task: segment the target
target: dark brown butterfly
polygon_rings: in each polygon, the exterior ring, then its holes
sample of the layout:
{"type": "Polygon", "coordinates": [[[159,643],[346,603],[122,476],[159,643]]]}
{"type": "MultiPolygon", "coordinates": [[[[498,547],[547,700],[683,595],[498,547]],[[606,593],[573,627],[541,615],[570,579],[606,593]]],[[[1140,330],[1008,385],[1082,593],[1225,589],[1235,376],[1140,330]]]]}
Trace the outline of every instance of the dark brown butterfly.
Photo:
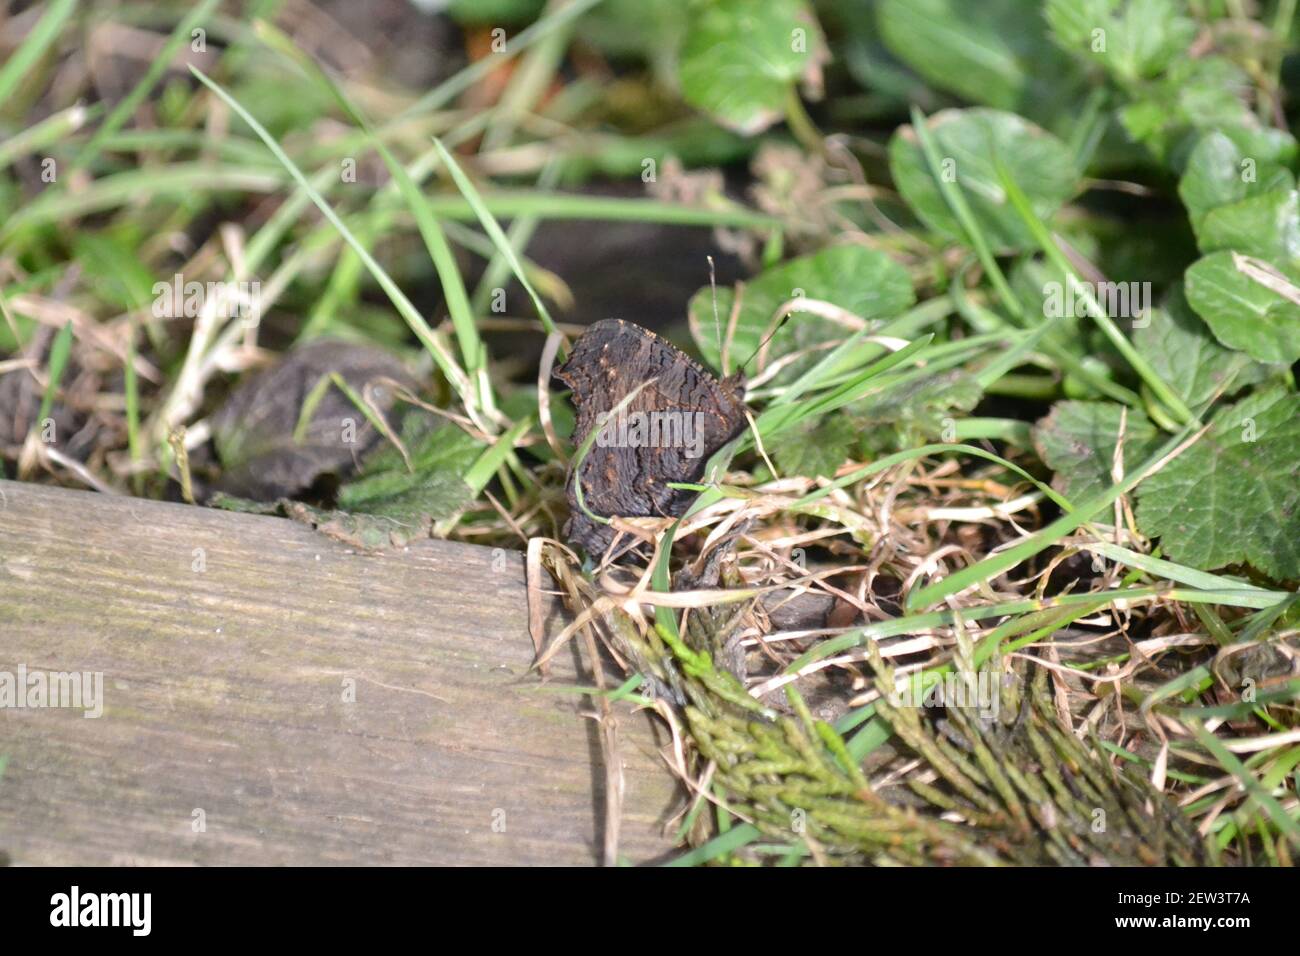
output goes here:
{"type": "Polygon", "coordinates": [[[566,363],[554,374],[571,389],[577,413],[573,442],[579,448],[594,428],[600,431],[581,465],[580,476],[571,466],[567,489],[571,516],[565,528],[566,539],[595,556],[605,553],[617,533],[611,526],[593,521],[578,504],[574,485],[580,479],[584,503],[592,513],[606,517],[681,516],[694,498],[693,492],[667,487],[670,482],[699,482],[709,457],[746,428],[743,375],[739,373],[720,381],[675,347],[640,326],[612,318],[594,323],[578,338],[566,363]],[[641,384],[647,383],[622,410],[610,416],[615,407],[641,384]]]}

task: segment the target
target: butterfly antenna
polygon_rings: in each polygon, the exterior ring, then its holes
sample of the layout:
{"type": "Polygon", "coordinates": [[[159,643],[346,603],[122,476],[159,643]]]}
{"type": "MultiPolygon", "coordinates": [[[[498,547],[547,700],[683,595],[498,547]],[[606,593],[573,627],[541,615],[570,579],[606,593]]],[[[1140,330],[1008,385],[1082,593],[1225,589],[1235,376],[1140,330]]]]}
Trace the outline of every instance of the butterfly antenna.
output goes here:
{"type": "Polygon", "coordinates": [[[750,356],[739,368],[742,372],[762,351],[771,340],[781,329],[795,312],[787,311],[786,313],[750,356]]]}

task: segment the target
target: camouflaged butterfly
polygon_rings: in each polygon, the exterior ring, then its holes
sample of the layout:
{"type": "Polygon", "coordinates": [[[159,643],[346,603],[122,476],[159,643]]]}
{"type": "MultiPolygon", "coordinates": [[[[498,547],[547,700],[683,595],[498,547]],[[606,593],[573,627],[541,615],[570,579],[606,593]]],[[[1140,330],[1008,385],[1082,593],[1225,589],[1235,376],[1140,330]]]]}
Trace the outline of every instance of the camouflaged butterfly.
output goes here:
{"type": "Polygon", "coordinates": [[[614,318],[593,323],[579,338],[565,364],[554,374],[571,389],[577,413],[573,442],[579,448],[594,428],[600,430],[579,471],[571,466],[567,490],[571,514],[564,537],[596,557],[606,552],[617,533],[613,527],[591,520],[578,504],[574,486],[581,480],[583,500],[591,512],[604,517],[681,516],[695,496],[691,491],[669,488],[669,482],[699,482],[709,457],[746,428],[743,375],[738,373],[721,381],[676,348],[643,327],[614,318]],[[647,383],[622,410],[611,415],[616,406],[641,384],[647,383]]]}

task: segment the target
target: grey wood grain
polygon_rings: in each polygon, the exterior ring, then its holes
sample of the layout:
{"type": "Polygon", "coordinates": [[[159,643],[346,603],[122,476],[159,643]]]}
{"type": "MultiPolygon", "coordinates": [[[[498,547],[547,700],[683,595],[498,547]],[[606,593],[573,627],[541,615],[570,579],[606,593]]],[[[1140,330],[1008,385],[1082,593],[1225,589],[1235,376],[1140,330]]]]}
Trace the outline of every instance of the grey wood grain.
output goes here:
{"type": "MultiPolygon", "coordinates": [[[[579,712],[588,702],[557,687],[575,683],[572,660],[562,663],[547,684],[528,670],[532,658],[521,555],[452,542],[426,541],[383,555],[363,555],[291,521],[0,481],[0,671],[98,672],[103,674],[103,715],[92,719],[71,708],[0,708],[0,850],[17,864],[590,864],[600,855],[603,771],[594,723],[579,712]]],[[[669,852],[662,824],[680,800],[647,716],[619,709],[627,789],[620,854],[637,863],[669,852]]]]}

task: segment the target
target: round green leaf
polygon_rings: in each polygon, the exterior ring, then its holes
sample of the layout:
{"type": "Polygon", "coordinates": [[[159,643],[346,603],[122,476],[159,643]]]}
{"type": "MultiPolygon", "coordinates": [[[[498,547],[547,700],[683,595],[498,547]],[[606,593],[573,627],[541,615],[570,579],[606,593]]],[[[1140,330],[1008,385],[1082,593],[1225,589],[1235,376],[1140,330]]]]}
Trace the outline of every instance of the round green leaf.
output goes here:
{"type": "MultiPolygon", "coordinates": [[[[1263,196],[1279,191],[1289,191],[1295,188],[1295,177],[1286,167],[1247,155],[1237,141],[1219,130],[1214,130],[1200,138],[1189,157],[1178,187],[1178,191],[1201,242],[1202,252],[1209,252],[1225,246],[1208,246],[1203,235],[1202,221],[1214,210],[1234,204],[1253,196],[1263,196]]],[[[1209,242],[1217,241],[1217,236],[1210,235],[1209,242]]]]}
{"type": "Polygon", "coordinates": [[[1187,269],[1185,276],[1185,292],[1189,304],[1204,319],[1219,342],[1230,348],[1243,351],[1261,362],[1294,362],[1300,358],[1300,306],[1240,270],[1235,252],[1224,250],[1204,257],[1187,269]]]}
{"type": "MultiPolygon", "coordinates": [[[[960,188],[981,230],[992,247],[999,251],[1014,251],[1035,247],[1034,239],[1002,190],[995,163],[999,157],[1025,192],[1039,218],[1048,222],[1060,206],[1076,191],[1079,176],[1068,148],[1057,138],[1015,114],[986,109],[944,110],[926,121],[939,150],[942,167],[939,174],[960,188]]],[[[964,242],[969,241],[948,206],[929,167],[913,127],[901,126],[890,141],[890,167],[895,183],[909,206],[926,225],[945,236],[964,242]]]]}
{"type": "Polygon", "coordinates": [[[1163,306],[1150,310],[1147,323],[1134,327],[1133,344],[1164,382],[1189,406],[1199,406],[1227,388],[1231,392],[1264,379],[1268,367],[1252,361],[1243,353],[1224,348],[1213,336],[1206,324],[1188,305],[1181,283],[1175,285],[1163,306]]]}
{"type": "MultiPolygon", "coordinates": [[[[901,313],[916,301],[907,271],[883,252],[860,245],[846,245],[826,249],[773,267],[745,286],[729,351],[729,371],[748,359],[772,330],[773,317],[785,302],[798,297],[829,302],[867,320],[887,318],[901,313]]],[[[702,356],[715,367],[720,367],[719,337],[725,337],[734,299],[732,289],[718,289],[716,323],[712,288],[705,287],[694,296],[689,307],[691,329],[702,356]]],[[[814,314],[796,312],[774,336],[767,349],[769,360],[799,349],[846,338],[851,333],[843,325],[814,314]]],[[[785,369],[781,378],[793,377],[817,360],[814,356],[785,369]]]]}
{"type": "Polygon", "coordinates": [[[824,41],[818,24],[803,0],[721,0],[706,7],[689,31],[682,50],[678,75],[685,101],[713,115],[722,124],[745,134],[758,133],[783,116],[788,94],[799,80],[817,81],[826,56],[824,41]]]}
{"type": "Polygon", "coordinates": [[[1300,267],[1300,197],[1294,189],[1279,189],[1212,209],[1202,218],[1198,244],[1205,253],[1228,250],[1266,259],[1282,269],[1300,267]]]}
{"type": "Polygon", "coordinates": [[[1200,139],[1188,159],[1187,166],[1177,188],[1193,224],[1199,230],[1199,220],[1213,208],[1245,198],[1248,185],[1240,167],[1243,157],[1236,144],[1221,132],[1213,131],[1200,139]]]}

